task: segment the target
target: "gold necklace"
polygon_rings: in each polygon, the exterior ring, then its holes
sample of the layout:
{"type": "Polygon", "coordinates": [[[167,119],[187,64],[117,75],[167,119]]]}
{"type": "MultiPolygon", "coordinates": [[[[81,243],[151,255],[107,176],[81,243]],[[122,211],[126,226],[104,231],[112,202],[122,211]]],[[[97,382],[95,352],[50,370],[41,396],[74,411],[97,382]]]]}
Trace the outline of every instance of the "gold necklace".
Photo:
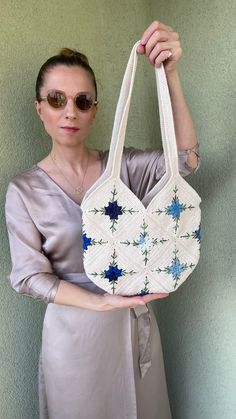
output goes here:
{"type": "Polygon", "coordinates": [[[88,167],[89,163],[89,151],[88,154],[87,162],[83,177],[81,185],[74,187],[74,186],[70,181],[65,175],[56,162],[56,157],[52,155],[52,152],[50,152],[50,156],[53,163],[58,170],[70,186],[74,191],[76,194],[81,195],[83,192],[84,194],[84,182],[88,167]]]}

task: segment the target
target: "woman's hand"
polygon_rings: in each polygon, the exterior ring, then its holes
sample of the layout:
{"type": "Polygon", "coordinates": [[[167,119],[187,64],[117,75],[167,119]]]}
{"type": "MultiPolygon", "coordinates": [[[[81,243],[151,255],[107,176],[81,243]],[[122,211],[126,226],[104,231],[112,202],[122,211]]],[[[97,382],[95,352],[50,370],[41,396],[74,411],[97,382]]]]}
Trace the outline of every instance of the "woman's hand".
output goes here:
{"type": "Polygon", "coordinates": [[[98,311],[110,311],[125,308],[132,308],[143,305],[155,299],[167,297],[170,294],[164,293],[152,294],[148,294],[144,296],[136,296],[126,297],[118,295],[114,295],[106,293],[104,294],[97,294],[87,290],[79,286],[64,280],[60,280],[59,284],[54,301],[54,303],[59,304],[83,308],[98,311]]]}
{"type": "Polygon", "coordinates": [[[175,70],[178,62],[182,55],[182,50],[180,44],[179,36],[177,32],[174,32],[172,28],[168,26],[161,22],[155,21],[145,30],[142,36],[140,44],[136,51],[140,54],[145,54],[152,66],[159,67],[163,63],[167,74],[175,70]]]}
{"type": "Polygon", "coordinates": [[[132,308],[140,306],[143,306],[148,303],[156,299],[164,298],[168,296],[170,294],[166,293],[159,293],[149,294],[142,296],[134,296],[128,297],[117,295],[113,295],[106,293],[101,296],[99,307],[99,311],[111,311],[119,309],[128,308],[132,308]]]}

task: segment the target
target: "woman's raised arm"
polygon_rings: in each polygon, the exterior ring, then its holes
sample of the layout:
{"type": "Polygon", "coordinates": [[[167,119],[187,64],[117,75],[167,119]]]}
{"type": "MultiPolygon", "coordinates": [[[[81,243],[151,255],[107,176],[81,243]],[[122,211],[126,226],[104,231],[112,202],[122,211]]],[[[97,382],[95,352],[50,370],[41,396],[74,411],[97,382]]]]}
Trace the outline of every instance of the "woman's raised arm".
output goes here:
{"type": "Polygon", "coordinates": [[[145,31],[142,36],[140,45],[137,50],[138,53],[146,55],[151,65],[158,67],[163,63],[165,70],[171,98],[176,136],[177,146],[179,150],[188,150],[188,158],[187,163],[190,168],[194,169],[198,166],[199,156],[197,144],[196,132],[192,118],[187,104],[185,99],[178,74],[177,65],[182,55],[182,50],[178,33],[173,31],[173,29],[161,22],[154,21],[145,31]]]}

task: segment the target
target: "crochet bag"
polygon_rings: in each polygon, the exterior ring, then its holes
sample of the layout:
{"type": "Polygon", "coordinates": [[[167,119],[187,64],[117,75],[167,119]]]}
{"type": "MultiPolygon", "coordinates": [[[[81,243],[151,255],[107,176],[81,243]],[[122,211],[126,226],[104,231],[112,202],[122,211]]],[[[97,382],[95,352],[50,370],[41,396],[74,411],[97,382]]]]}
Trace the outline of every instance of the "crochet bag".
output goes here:
{"type": "Polygon", "coordinates": [[[197,265],[200,253],[200,206],[201,199],[195,191],[181,176],[178,169],[178,158],[171,104],[165,73],[163,66],[155,70],[158,96],[163,148],[166,168],[166,173],[150,192],[151,200],[146,207],[128,187],[120,180],[120,169],[128,115],[137,62],[137,55],[136,51],[139,41],[133,47],[125,73],[117,106],[107,165],[103,174],[86,194],[81,205],[83,213],[82,218],[84,261],[84,266],[87,276],[99,287],[110,293],[124,295],[143,295],[150,293],[175,291],[187,278],[197,265]]]}

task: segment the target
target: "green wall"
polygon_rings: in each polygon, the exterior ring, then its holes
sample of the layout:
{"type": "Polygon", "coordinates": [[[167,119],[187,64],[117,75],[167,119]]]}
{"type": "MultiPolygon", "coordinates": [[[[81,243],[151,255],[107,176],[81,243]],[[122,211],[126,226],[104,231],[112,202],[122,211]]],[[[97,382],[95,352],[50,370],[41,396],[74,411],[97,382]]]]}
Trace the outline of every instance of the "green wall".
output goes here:
{"type": "Polygon", "coordinates": [[[236,268],[235,264],[236,244],[235,202],[236,197],[235,178],[236,174],[235,155],[235,136],[236,58],[235,37],[236,1],[204,0],[160,0],[153,2],[152,14],[162,20],[167,22],[180,33],[184,52],[180,68],[185,92],[197,127],[199,141],[201,146],[202,166],[199,172],[191,178],[191,183],[198,191],[203,200],[202,207],[203,240],[200,264],[189,281],[165,302],[158,304],[157,310],[165,352],[166,367],[171,401],[175,419],[232,419],[236,417],[236,402],[235,393],[236,385],[235,316],[236,312],[235,291],[236,268]]]}
{"type": "MultiPolygon", "coordinates": [[[[167,300],[154,304],[162,336],[169,390],[174,419],[233,419],[236,415],[233,397],[233,387],[235,359],[233,319],[233,246],[235,234],[235,224],[233,218],[233,205],[235,194],[233,187],[234,132],[235,66],[236,62],[234,41],[236,8],[235,1],[228,1],[228,6],[222,6],[220,1],[155,1],[135,0],[131,1],[85,0],[40,0],[11,1],[2,0],[0,19],[0,48],[1,52],[0,69],[0,161],[1,245],[0,252],[0,309],[1,323],[0,346],[0,419],[32,419],[38,416],[37,383],[37,363],[40,346],[42,320],[45,308],[44,304],[16,294],[9,286],[7,278],[10,268],[10,259],[3,212],[6,187],[10,179],[14,174],[40,160],[49,148],[49,142],[33,109],[35,77],[41,63],[64,46],[80,49],[88,55],[98,77],[99,97],[99,114],[91,135],[90,144],[104,149],[109,143],[115,107],[123,72],[131,47],[148,24],[155,18],[161,19],[174,27],[181,33],[184,55],[180,68],[185,91],[197,126],[203,159],[202,169],[189,180],[202,197],[204,241],[202,247],[201,262],[189,281],[167,300]]],[[[156,120],[155,95],[153,72],[141,57],[130,117],[127,143],[142,147],[157,145],[158,124],[156,120]],[[146,104],[144,112],[138,99],[142,95],[146,104]]]]}

